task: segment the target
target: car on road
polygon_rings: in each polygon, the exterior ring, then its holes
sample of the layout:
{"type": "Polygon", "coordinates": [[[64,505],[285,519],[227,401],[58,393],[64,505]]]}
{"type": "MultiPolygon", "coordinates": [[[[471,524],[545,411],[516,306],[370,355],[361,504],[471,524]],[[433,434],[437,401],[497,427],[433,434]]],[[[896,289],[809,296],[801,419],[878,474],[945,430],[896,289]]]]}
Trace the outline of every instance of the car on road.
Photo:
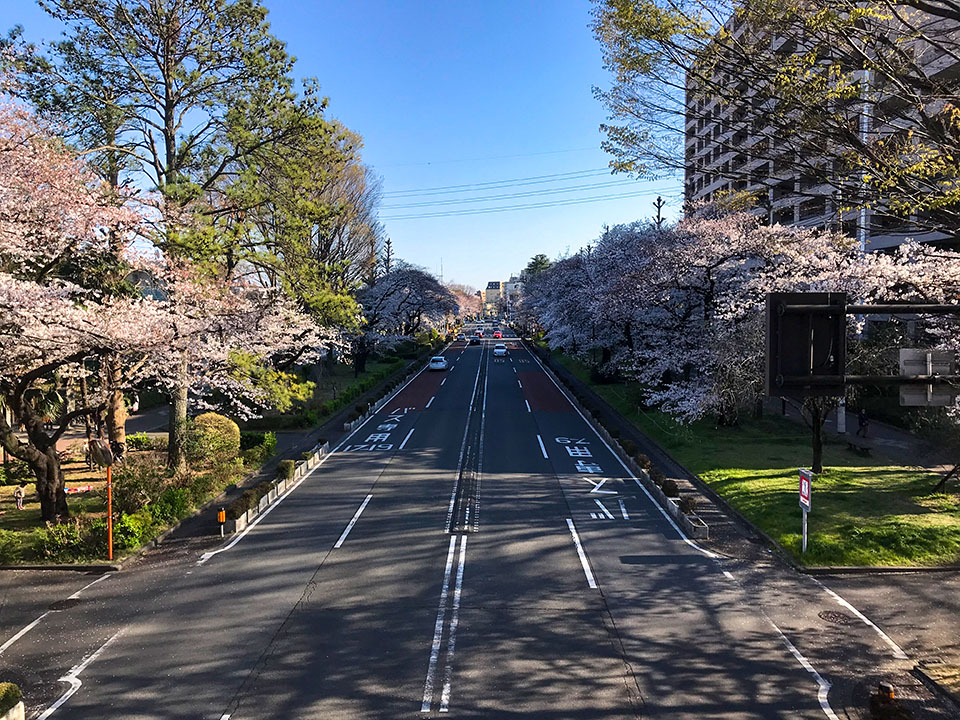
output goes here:
{"type": "Polygon", "coordinates": [[[493,339],[498,339],[502,338],[502,332],[499,330],[495,330],[493,334],[493,339]]]}
{"type": "Polygon", "coordinates": [[[466,340],[466,337],[464,333],[459,333],[457,336],[457,340],[464,341],[462,340],[466,340]]]}
{"type": "Polygon", "coordinates": [[[493,353],[494,357],[505,357],[507,354],[507,349],[505,344],[499,343],[494,346],[493,353]]]}
{"type": "Polygon", "coordinates": [[[482,329],[478,329],[475,334],[477,336],[475,337],[482,338],[483,336],[483,331],[482,329]]]}
{"type": "Polygon", "coordinates": [[[435,356],[430,359],[429,364],[429,368],[431,371],[436,370],[448,370],[448,362],[444,356],[435,356]]]}
{"type": "Polygon", "coordinates": [[[481,343],[480,336],[472,336],[469,341],[468,345],[480,345],[481,343]]]}

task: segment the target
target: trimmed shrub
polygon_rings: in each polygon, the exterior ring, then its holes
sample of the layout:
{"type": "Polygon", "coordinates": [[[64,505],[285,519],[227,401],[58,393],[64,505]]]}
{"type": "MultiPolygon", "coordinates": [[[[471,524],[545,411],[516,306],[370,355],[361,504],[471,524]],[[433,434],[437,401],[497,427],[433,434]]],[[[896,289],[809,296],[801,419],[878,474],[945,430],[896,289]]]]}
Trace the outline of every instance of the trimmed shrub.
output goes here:
{"type": "Polygon", "coordinates": [[[682,513],[686,515],[690,515],[695,514],[696,510],[697,498],[693,495],[685,495],[681,497],[679,504],[679,508],[682,513]]]}
{"type": "MultiPolygon", "coordinates": [[[[154,456],[131,456],[123,463],[115,467],[113,474],[113,501],[115,510],[121,513],[134,513],[157,500],[171,482],[169,472],[163,460],[154,456]]],[[[100,492],[105,497],[105,489],[100,492]]]]}
{"type": "Polygon", "coordinates": [[[21,560],[23,551],[20,532],[5,530],[0,530],[0,564],[15,564],[21,560]]]}
{"type": "Polygon", "coordinates": [[[189,515],[191,509],[190,502],[190,494],[186,488],[178,488],[170,487],[165,490],[156,501],[148,507],[155,523],[162,525],[168,525],[179,521],[189,515]]]}
{"type": "Polygon", "coordinates": [[[83,539],[78,521],[74,519],[57,525],[47,524],[45,528],[35,530],[35,550],[40,557],[53,561],[70,560],[77,556],[83,549],[83,539]]]}
{"type": "Polygon", "coordinates": [[[651,467],[648,472],[651,479],[657,486],[662,487],[664,482],[666,478],[665,474],[657,467],[651,467]]]}
{"type": "Polygon", "coordinates": [[[623,439],[620,444],[623,449],[628,455],[632,456],[636,454],[639,450],[638,445],[633,441],[629,439],[623,439]]]}
{"type": "Polygon", "coordinates": [[[200,462],[211,461],[215,463],[227,462],[237,457],[240,449],[240,430],[235,422],[224,416],[214,413],[205,413],[196,417],[191,424],[189,433],[188,452],[188,459],[192,462],[200,462]]]}
{"type": "Polygon", "coordinates": [[[313,453],[312,451],[305,451],[301,453],[300,458],[303,461],[309,460],[312,457],[313,453]]]}
{"type": "Polygon", "coordinates": [[[295,463],[292,459],[285,459],[278,464],[277,474],[279,478],[288,480],[294,477],[295,463]]]}
{"type": "Polygon", "coordinates": [[[251,488],[243,492],[240,496],[230,503],[226,510],[226,514],[229,519],[236,520],[250,509],[256,507],[258,500],[255,493],[251,488]]]}
{"type": "Polygon", "coordinates": [[[679,487],[675,480],[666,477],[662,484],[662,490],[667,497],[679,497],[679,487]]]}
{"type": "Polygon", "coordinates": [[[116,547],[122,549],[134,549],[138,547],[149,537],[154,526],[154,520],[149,511],[143,510],[132,514],[122,513],[114,524],[113,533],[113,539],[116,547]]]}
{"type": "Polygon", "coordinates": [[[646,455],[641,453],[634,454],[634,459],[641,468],[648,471],[651,469],[652,465],[651,461],[646,455]]]}
{"type": "Polygon", "coordinates": [[[144,431],[139,433],[131,434],[126,435],[126,444],[129,450],[147,450],[151,449],[151,439],[144,431]]]}
{"type": "Polygon", "coordinates": [[[22,699],[22,693],[19,687],[13,683],[7,682],[0,682],[0,715],[4,714],[16,706],[22,699]]]}

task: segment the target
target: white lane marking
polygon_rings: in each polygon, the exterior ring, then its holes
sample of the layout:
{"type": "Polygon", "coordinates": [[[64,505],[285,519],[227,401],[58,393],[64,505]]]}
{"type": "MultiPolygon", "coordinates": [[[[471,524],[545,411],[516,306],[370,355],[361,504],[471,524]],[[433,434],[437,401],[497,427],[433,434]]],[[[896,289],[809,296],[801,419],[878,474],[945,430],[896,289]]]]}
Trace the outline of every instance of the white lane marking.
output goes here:
{"type": "Polygon", "coordinates": [[[525,398],[525,402],[528,412],[532,412],[531,408],[528,401],[525,398]]]}
{"type": "Polygon", "coordinates": [[[518,385],[522,390],[522,384],[519,380],[518,378],[517,383],[518,381],[518,385]]]}
{"type": "Polygon", "coordinates": [[[850,611],[864,623],[876,632],[883,641],[892,649],[894,655],[897,659],[906,660],[910,658],[899,645],[874,623],[849,602],[814,577],[813,580],[817,584],[832,597],[843,607],[850,611]]]}
{"type": "Polygon", "coordinates": [[[24,627],[2,645],[0,645],[0,655],[38,624],[48,615],[53,611],[46,611],[30,623],[24,627]]]}
{"type": "Polygon", "coordinates": [[[445,383],[447,378],[443,378],[440,384],[441,386],[445,383]]]}
{"type": "Polygon", "coordinates": [[[618,502],[621,512],[622,516],[625,521],[630,519],[625,506],[623,499],[618,498],[618,502]]]}
{"type": "Polygon", "coordinates": [[[780,629],[761,608],[760,611],[769,624],[774,628],[787,648],[804,669],[814,678],[818,685],[818,701],[822,710],[829,720],[839,720],[829,703],[828,696],[831,684],[826,680],[816,671],[808,660],[793,644],[780,629]]]}
{"type": "MultiPolygon", "coordinates": [[[[229,543],[219,549],[201,554],[196,565],[203,565],[211,558],[218,554],[229,550],[238,543],[309,477],[331,457],[343,447],[368,423],[375,418],[378,413],[372,413],[368,418],[350,433],[332,450],[324,456],[320,460],[311,470],[306,473],[282,495],[280,496],[262,512],[242,532],[237,534],[229,543]]],[[[426,370],[429,365],[425,365],[422,369],[402,385],[381,404],[385,406],[426,370]]]]}
{"type": "Polygon", "coordinates": [[[725,570],[721,571],[724,575],[724,576],[731,580],[734,580],[734,577],[729,571],[725,570]]]}
{"type": "Polygon", "coordinates": [[[609,511],[602,503],[599,499],[595,499],[594,501],[600,508],[604,514],[608,519],[614,519],[614,517],[609,511]]]}
{"type": "Polygon", "coordinates": [[[425,406],[425,409],[428,409],[434,400],[436,396],[432,396],[425,406]]]}
{"type": "MultiPolygon", "coordinates": [[[[517,372],[517,371],[516,367],[513,367],[513,370],[516,374],[517,372]]],[[[513,361],[511,357],[511,359],[511,364],[513,361]]]]}
{"type": "Polygon", "coordinates": [[[354,515],[333,547],[336,549],[340,548],[354,526],[358,520],[360,516],[372,497],[372,494],[368,494],[354,515]]]}
{"type": "Polygon", "coordinates": [[[599,489],[607,482],[606,478],[598,480],[600,482],[594,482],[588,478],[583,478],[587,483],[592,485],[593,489],[588,494],[609,494],[616,495],[618,491],[609,490],[605,490],[599,489]]]}
{"type": "Polygon", "coordinates": [[[431,708],[436,667],[439,655],[446,609],[451,570],[458,536],[454,535],[450,539],[439,604],[438,613],[435,625],[435,629],[425,683],[421,712],[429,712],[431,708]]]}
{"type": "Polygon", "coordinates": [[[457,573],[449,630],[444,683],[441,695],[441,704],[438,712],[448,712],[451,691],[452,673],[452,665],[454,657],[463,579],[467,539],[465,534],[461,541],[457,573]]]}
{"type": "Polygon", "coordinates": [[[400,451],[404,449],[407,442],[410,438],[413,433],[415,428],[411,428],[410,430],[402,442],[399,447],[400,451]]]}
{"type": "Polygon", "coordinates": [[[575,411],[593,431],[600,441],[610,452],[647,497],[652,504],[673,528],[684,542],[708,558],[719,559],[718,555],[709,551],[693,542],[679,527],[665,509],[656,502],[651,494],[619,456],[610,446],[572,401],[566,391],[560,386],[535,354],[527,351],[550,380],[564,396],[575,411]]]}
{"type": "Polygon", "coordinates": [[[229,714],[225,714],[221,716],[220,720],[230,720],[231,715],[229,714]]]}
{"type": "MultiPolygon", "coordinates": [[[[45,617],[53,612],[61,612],[58,610],[47,610],[27,625],[22,628],[16,634],[0,645],[0,656],[10,647],[42,621],[45,617]]],[[[78,599],[81,593],[101,581],[109,577],[115,573],[105,573],[78,590],[67,598],[71,600],[78,599]]]]}
{"type": "Polygon", "coordinates": [[[96,584],[110,577],[114,573],[105,573],[80,589],[71,595],[70,595],[68,599],[78,599],[81,593],[96,584]]]}
{"type": "Polygon", "coordinates": [[[572,519],[567,518],[566,521],[571,534],[583,569],[586,576],[587,581],[590,588],[596,589],[597,586],[581,543],[572,519]]]}
{"type": "Polygon", "coordinates": [[[548,460],[548,455],[541,437],[538,433],[537,438],[544,458],[548,460]]]}
{"type": "Polygon", "coordinates": [[[103,645],[60,678],[59,681],[70,683],[70,688],[53,703],[37,720],[46,720],[51,716],[71,697],[79,690],[82,685],[79,676],[105,649],[119,637],[123,630],[120,630],[107,640],[103,645]]]}

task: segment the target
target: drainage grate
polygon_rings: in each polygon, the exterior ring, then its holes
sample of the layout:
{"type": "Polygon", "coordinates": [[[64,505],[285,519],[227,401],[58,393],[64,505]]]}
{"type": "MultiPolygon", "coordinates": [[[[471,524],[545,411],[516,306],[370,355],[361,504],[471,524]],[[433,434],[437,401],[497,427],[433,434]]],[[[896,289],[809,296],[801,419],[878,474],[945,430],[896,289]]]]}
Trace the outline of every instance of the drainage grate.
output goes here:
{"type": "Polygon", "coordinates": [[[818,613],[818,617],[827,622],[838,625],[845,626],[856,624],[857,620],[853,617],[843,612],[830,610],[825,610],[818,613]]]}

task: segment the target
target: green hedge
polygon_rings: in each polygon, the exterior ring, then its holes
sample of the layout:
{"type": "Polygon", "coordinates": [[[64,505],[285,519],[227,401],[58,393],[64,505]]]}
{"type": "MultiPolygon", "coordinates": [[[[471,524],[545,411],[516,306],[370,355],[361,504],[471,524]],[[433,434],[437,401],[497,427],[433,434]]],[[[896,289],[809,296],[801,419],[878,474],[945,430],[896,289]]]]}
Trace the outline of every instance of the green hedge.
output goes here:
{"type": "Polygon", "coordinates": [[[4,714],[16,706],[22,699],[22,692],[18,686],[9,682],[0,682],[0,714],[4,714]]]}
{"type": "Polygon", "coordinates": [[[288,459],[280,461],[278,467],[277,474],[280,478],[289,480],[293,478],[295,467],[295,461],[288,459]]]}
{"type": "Polygon", "coordinates": [[[229,505],[226,511],[228,518],[235,520],[242,516],[245,512],[258,506],[261,499],[276,487],[276,483],[272,481],[265,481],[250,489],[245,490],[242,494],[229,505]]]}

